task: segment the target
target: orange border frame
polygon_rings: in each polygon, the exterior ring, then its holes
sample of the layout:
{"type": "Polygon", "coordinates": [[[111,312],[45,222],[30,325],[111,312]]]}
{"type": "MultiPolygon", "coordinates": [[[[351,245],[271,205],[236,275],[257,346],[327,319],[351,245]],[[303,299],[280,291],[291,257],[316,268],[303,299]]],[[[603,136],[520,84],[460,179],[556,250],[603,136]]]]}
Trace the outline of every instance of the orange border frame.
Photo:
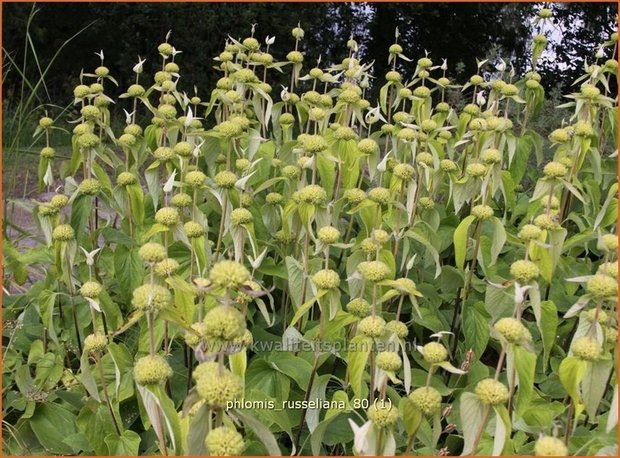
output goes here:
{"type": "MultiPolygon", "coordinates": [[[[30,0],[0,0],[0,48],[2,44],[3,3],[267,3],[327,3],[322,0],[255,0],[251,1],[237,0],[195,0],[191,1],[173,0],[48,0],[34,2],[30,0]]],[[[363,2],[353,2],[357,3],[543,3],[530,0],[504,0],[500,1],[486,0],[423,0],[418,1],[402,0],[367,0],[363,2]]],[[[548,3],[615,3],[604,0],[562,0],[548,3]]],[[[3,214],[2,209],[3,201],[3,190],[0,184],[0,225],[3,221],[3,214]]],[[[0,251],[0,277],[3,278],[4,268],[2,253],[0,251]]],[[[0,174],[2,171],[2,163],[3,145],[0,145],[0,174]]],[[[2,113],[0,109],[0,139],[2,136],[2,113]]],[[[0,308],[0,333],[2,330],[2,312],[0,308]]],[[[620,220],[617,220],[616,231],[620,233],[620,220]]],[[[617,427],[617,433],[618,443],[620,443],[620,428],[617,427]]],[[[332,0],[333,3],[346,3],[346,0],[332,0]]],[[[618,175],[620,178],[620,159],[617,166],[618,175]]],[[[3,81],[2,69],[0,65],[0,81],[3,81]]],[[[0,89],[0,106],[4,100],[0,89]]],[[[618,322],[620,320],[620,307],[617,311],[618,322]]],[[[40,456],[44,458],[54,458],[57,456],[40,456]]],[[[620,108],[617,115],[620,125],[620,108]]],[[[616,367],[617,372],[619,360],[617,356],[616,367]]],[[[615,2],[620,9],[620,0],[615,2]]],[[[617,342],[618,349],[620,354],[620,342],[617,342]]],[[[0,250],[4,241],[0,239],[0,250]]],[[[2,436],[0,432],[0,446],[2,443],[2,436]]],[[[2,296],[0,296],[0,307],[2,304],[2,296]]],[[[0,397],[0,410],[2,406],[2,401],[0,397]]],[[[0,359],[0,370],[3,364],[0,359]]],[[[620,130],[617,136],[620,140],[620,130]]],[[[511,455],[516,458],[520,455],[511,455]]],[[[620,259],[620,247],[618,253],[620,259]]],[[[620,303],[620,291],[618,297],[620,303]]],[[[324,456],[318,458],[328,458],[324,456]]],[[[620,84],[620,75],[618,79],[620,84]]]]}

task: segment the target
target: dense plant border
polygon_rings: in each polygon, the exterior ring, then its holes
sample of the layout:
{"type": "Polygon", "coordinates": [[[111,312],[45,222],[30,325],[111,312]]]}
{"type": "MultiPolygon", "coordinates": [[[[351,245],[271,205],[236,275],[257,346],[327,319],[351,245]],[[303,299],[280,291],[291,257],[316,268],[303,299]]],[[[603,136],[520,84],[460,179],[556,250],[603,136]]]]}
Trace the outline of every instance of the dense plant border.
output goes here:
{"type": "Polygon", "coordinates": [[[150,79],[143,74],[144,59],[134,66],[135,82],[115,102],[105,92],[115,81],[100,52],[101,66],[81,76],[73,94],[79,115],[73,122],[71,157],[58,168],[50,134],[62,121],[43,116],[34,135],[43,139],[38,176],[40,190],[51,190],[57,169],[65,183],[50,200],[36,204],[32,216],[47,243],[27,249],[4,239],[3,445],[9,454],[185,455],[318,454],[392,455],[396,454],[581,455],[617,453],[617,234],[617,101],[608,84],[617,76],[617,33],[601,44],[563,106],[573,114],[546,139],[527,126],[539,113],[545,96],[536,67],[553,26],[552,11],[542,8],[534,22],[541,32],[532,38],[532,69],[520,80],[503,60],[478,62],[479,72],[461,86],[450,80],[447,62],[437,65],[428,55],[413,62],[397,39],[389,49],[390,69],[374,104],[364,98],[371,83],[371,65],[359,61],[356,41],[348,40],[349,56],[329,68],[308,65],[301,48],[304,30],[293,28],[294,49],[280,62],[270,53],[275,38],[229,40],[214,66],[223,76],[205,100],[182,89],[181,52],[167,39],[157,47],[162,68],[150,79]],[[113,130],[111,103],[125,106],[126,124],[121,133],[113,130]],[[445,102],[446,91],[457,89],[472,101],[460,108],[445,102]],[[280,91],[266,82],[273,72],[290,73],[290,84],[280,91]],[[137,125],[140,113],[153,117],[147,126],[137,125]],[[405,82],[399,68],[416,68],[405,82]]]}

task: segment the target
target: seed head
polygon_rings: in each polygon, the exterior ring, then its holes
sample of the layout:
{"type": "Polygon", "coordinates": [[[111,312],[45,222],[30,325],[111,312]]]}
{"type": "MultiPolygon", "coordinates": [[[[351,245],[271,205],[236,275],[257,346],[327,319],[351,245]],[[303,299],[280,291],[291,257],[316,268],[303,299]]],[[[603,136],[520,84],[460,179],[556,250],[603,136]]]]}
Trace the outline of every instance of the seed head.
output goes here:
{"type": "Polygon", "coordinates": [[[332,226],[325,226],[318,230],[318,237],[321,242],[325,244],[332,244],[336,243],[339,239],[340,235],[340,231],[336,228],[332,226]]]}
{"type": "Polygon", "coordinates": [[[161,43],[158,47],[157,49],[160,54],[166,57],[172,55],[173,51],[173,46],[170,44],[166,42],[167,43],[161,43]]]}
{"type": "Polygon", "coordinates": [[[434,364],[440,363],[446,361],[448,357],[448,353],[446,348],[440,343],[436,342],[430,342],[423,346],[423,356],[425,361],[429,363],[434,364]]]}
{"type": "Polygon", "coordinates": [[[38,208],[39,216],[44,217],[49,217],[58,214],[59,210],[48,204],[42,204],[38,206],[38,208]]]}
{"type": "Polygon", "coordinates": [[[79,85],[74,88],[74,89],[73,93],[75,97],[75,98],[82,99],[86,97],[91,94],[91,91],[89,86],[83,85],[79,85]]]}
{"type": "Polygon", "coordinates": [[[122,134],[118,139],[118,144],[123,147],[128,148],[136,144],[136,138],[134,135],[130,134],[122,134]]]}
{"type": "Polygon", "coordinates": [[[436,111],[440,113],[447,113],[450,109],[450,107],[448,103],[444,102],[439,102],[435,108],[436,111]]]}
{"type": "Polygon", "coordinates": [[[525,340],[530,341],[531,339],[531,335],[528,329],[518,319],[510,317],[505,317],[497,321],[494,326],[495,330],[501,334],[509,343],[518,343],[525,340]]]}
{"type": "Polygon", "coordinates": [[[169,147],[167,147],[161,146],[163,147],[158,147],[153,153],[154,158],[159,161],[162,162],[166,162],[171,160],[174,159],[175,155],[173,149],[169,147]]]}
{"type": "Polygon", "coordinates": [[[132,135],[135,137],[138,137],[142,135],[142,129],[139,125],[135,124],[128,124],[124,129],[124,133],[132,135]]]}
{"type": "Polygon", "coordinates": [[[368,194],[368,198],[373,201],[381,205],[387,205],[391,199],[390,192],[388,189],[381,187],[376,187],[369,190],[368,194]]]}
{"type": "Polygon", "coordinates": [[[248,224],[253,222],[253,216],[251,212],[245,208],[237,208],[232,211],[231,216],[231,225],[239,225],[248,224]]]}
{"type": "Polygon", "coordinates": [[[377,142],[370,138],[364,138],[357,143],[357,149],[363,154],[369,154],[367,155],[375,154],[379,149],[379,145],[377,145],[377,142]]]}
{"type": "Polygon", "coordinates": [[[171,198],[170,202],[173,207],[180,208],[186,208],[192,205],[192,197],[185,193],[180,193],[175,195],[171,198]]]}
{"type": "Polygon", "coordinates": [[[206,180],[206,176],[203,172],[195,170],[188,172],[185,176],[184,182],[193,188],[198,188],[204,186],[206,180]]]}
{"type": "Polygon", "coordinates": [[[221,426],[211,430],[207,435],[205,443],[209,456],[239,456],[244,451],[245,445],[243,438],[237,431],[226,426],[221,426]]]}
{"type": "Polygon", "coordinates": [[[482,161],[486,164],[492,164],[499,163],[501,160],[501,155],[499,151],[494,148],[490,148],[485,150],[481,153],[481,157],[482,161]]]}
{"type": "Polygon", "coordinates": [[[403,49],[401,45],[397,44],[392,44],[389,48],[389,53],[392,54],[401,54],[403,51],[403,49]]]}
{"type": "Polygon", "coordinates": [[[402,78],[401,74],[399,72],[392,70],[393,71],[388,71],[385,76],[386,80],[390,82],[399,82],[402,78]]]}
{"type": "Polygon", "coordinates": [[[600,345],[596,339],[592,337],[584,336],[575,340],[572,345],[571,349],[574,355],[579,358],[586,361],[595,361],[599,359],[602,353],[602,349],[600,345]]]}
{"type": "Polygon", "coordinates": [[[50,159],[54,158],[55,154],[55,149],[51,147],[43,147],[40,152],[40,155],[41,157],[50,159]]]}
{"type": "Polygon", "coordinates": [[[303,137],[302,146],[308,153],[315,154],[323,151],[328,148],[327,142],[322,135],[308,135],[303,137]]]}
{"type": "Polygon", "coordinates": [[[527,284],[534,280],[539,276],[540,272],[538,266],[534,263],[530,261],[524,260],[519,260],[512,263],[510,267],[510,272],[511,276],[521,284],[527,284]]]}
{"type": "Polygon", "coordinates": [[[173,372],[167,361],[161,356],[156,355],[154,356],[146,356],[141,358],[136,361],[133,372],[136,383],[141,386],[148,385],[156,385],[165,381],[172,376],[173,372]]]}
{"type": "Polygon", "coordinates": [[[448,159],[445,159],[440,162],[440,167],[442,171],[447,172],[453,172],[457,170],[457,166],[456,163],[448,159]]]}
{"type": "Polygon", "coordinates": [[[340,278],[337,272],[333,270],[329,269],[325,269],[319,271],[312,276],[312,280],[317,287],[321,290],[325,290],[338,289],[340,282],[340,278]]]}
{"type": "Polygon", "coordinates": [[[142,246],[139,250],[138,254],[142,261],[148,263],[154,263],[159,262],[166,258],[167,254],[166,250],[164,246],[158,243],[152,242],[148,242],[142,246]]]}
{"type": "Polygon", "coordinates": [[[291,233],[287,233],[282,230],[276,232],[275,237],[276,240],[281,243],[286,244],[293,242],[297,237],[295,234],[291,233]]]}
{"type": "Polygon", "coordinates": [[[287,125],[285,126],[291,125],[295,122],[295,118],[292,114],[288,113],[283,113],[279,118],[279,123],[282,125],[287,125]]]}
{"type": "Polygon", "coordinates": [[[568,449],[562,440],[554,437],[546,436],[538,439],[535,444],[534,448],[534,452],[535,456],[568,456],[568,449]]]}
{"type": "Polygon", "coordinates": [[[391,271],[388,265],[381,261],[364,261],[357,265],[357,270],[365,280],[372,282],[379,282],[385,280],[391,276],[391,271]]]}
{"type": "Polygon", "coordinates": [[[375,229],[372,233],[372,239],[381,244],[386,244],[389,240],[390,236],[385,230],[379,229],[375,229]]]}
{"type": "Polygon", "coordinates": [[[533,40],[535,44],[541,45],[545,45],[547,42],[548,41],[545,35],[541,34],[537,34],[539,35],[534,36],[533,40]]]}
{"type": "Polygon", "coordinates": [[[551,178],[560,178],[566,175],[567,171],[566,167],[559,162],[553,161],[545,165],[543,172],[546,177],[551,178]]]}
{"type": "Polygon", "coordinates": [[[322,205],[326,202],[327,198],[327,194],[324,188],[317,185],[309,185],[294,193],[293,198],[299,202],[303,202],[315,205],[322,205]]]}
{"type": "Polygon", "coordinates": [[[147,284],[136,288],[133,292],[132,305],[138,310],[146,312],[157,312],[170,305],[172,301],[172,296],[168,289],[159,285],[153,285],[147,284]]]}
{"type": "Polygon", "coordinates": [[[385,371],[391,372],[395,372],[399,370],[402,366],[402,361],[398,353],[391,351],[385,351],[377,353],[376,360],[377,367],[385,371]]]}
{"type": "Polygon", "coordinates": [[[486,130],[488,126],[487,125],[486,120],[482,118],[473,118],[468,125],[468,126],[471,131],[479,131],[486,130]]]}
{"type": "Polygon", "coordinates": [[[596,299],[607,299],[617,296],[618,287],[617,280],[608,275],[602,274],[596,274],[588,280],[586,287],[587,292],[596,299]]]}
{"type": "Polygon", "coordinates": [[[341,126],[335,131],[334,136],[337,139],[346,141],[351,140],[355,140],[357,139],[357,135],[353,129],[349,127],[345,126],[341,126]]]}
{"type": "Polygon", "coordinates": [[[91,178],[87,178],[82,181],[79,186],[78,189],[81,194],[90,195],[92,196],[98,194],[101,190],[101,185],[97,179],[91,178]]]}
{"type": "Polygon", "coordinates": [[[344,103],[349,104],[354,104],[358,102],[361,98],[360,94],[356,91],[352,89],[346,89],[341,92],[338,96],[338,100],[344,103]]]}
{"type": "Polygon", "coordinates": [[[174,146],[173,151],[178,155],[182,157],[188,157],[192,155],[194,147],[189,143],[187,142],[181,141],[183,142],[179,142],[174,146]]]}
{"type": "Polygon", "coordinates": [[[122,172],[118,175],[117,180],[117,185],[121,187],[124,187],[135,184],[137,182],[137,178],[133,173],[129,172],[122,172]]]}
{"type": "Polygon", "coordinates": [[[142,85],[136,84],[131,84],[127,89],[127,94],[131,97],[140,97],[144,95],[146,91],[144,87],[142,85]]]}
{"type": "Polygon", "coordinates": [[[421,68],[425,68],[423,69],[430,68],[432,65],[432,60],[428,58],[424,57],[426,58],[421,58],[417,61],[417,65],[421,68]]]}
{"type": "Polygon", "coordinates": [[[480,112],[480,108],[478,105],[474,104],[468,104],[463,108],[463,112],[468,114],[472,116],[477,116],[480,112]]]}
{"type": "Polygon", "coordinates": [[[613,344],[617,343],[618,339],[618,330],[614,328],[608,327],[604,327],[604,329],[605,339],[607,343],[613,344]]]}
{"type": "Polygon", "coordinates": [[[508,389],[502,383],[491,378],[487,378],[479,382],[476,386],[475,393],[482,403],[493,406],[503,404],[508,400],[509,394],[508,389]]]}
{"type": "Polygon", "coordinates": [[[535,225],[531,224],[525,224],[518,233],[518,237],[522,240],[526,242],[533,240],[535,240],[539,238],[542,232],[540,228],[535,225]]]}
{"type": "Polygon", "coordinates": [[[60,209],[64,207],[68,204],[68,197],[62,194],[57,194],[52,197],[49,203],[52,207],[56,209],[60,209]]]}
{"type": "Polygon", "coordinates": [[[480,220],[485,220],[489,219],[494,216],[494,211],[490,206],[481,204],[474,206],[471,210],[471,215],[480,220]]]}
{"type": "Polygon", "coordinates": [[[484,82],[484,78],[481,76],[476,74],[476,75],[471,76],[469,81],[472,85],[477,86],[479,86],[483,84],[484,82]]]}
{"type": "MultiPolygon", "coordinates": [[[[386,329],[394,333],[398,338],[403,339],[407,337],[409,333],[408,329],[406,324],[401,321],[393,320],[386,324],[386,329]]],[[[370,310],[370,305],[369,308],[370,310]]]]}
{"type": "Polygon", "coordinates": [[[237,123],[230,121],[224,121],[214,127],[214,130],[218,132],[224,136],[224,137],[229,138],[235,137],[241,134],[242,130],[241,126],[237,123]]]}
{"type": "MultiPolygon", "coordinates": [[[[538,12],[538,16],[543,19],[547,19],[552,17],[552,10],[547,8],[543,8],[538,12]]],[[[565,454],[559,454],[555,456],[562,456],[565,454]]]]}
{"type": "Polygon", "coordinates": [[[429,209],[434,207],[434,202],[431,198],[427,197],[421,197],[418,202],[418,204],[421,208],[425,209],[429,209]]]}
{"type": "Polygon", "coordinates": [[[53,124],[53,119],[49,117],[42,117],[39,121],[39,126],[44,129],[46,129],[52,126],[53,124]]]}
{"type": "Polygon", "coordinates": [[[238,337],[245,331],[246,325],[244,316],[234,307],[226,305],[219,305],[212,309],[206,314],[204,322],[205,324],[205,336],[216,341],[220,341],[229,342],[238,337]]]}
{"type": "Polygon", "coordinates": [[[100,144],[100,140],[98,136],[92,133],[84,133],[78,137],[77,142],[80,148],[84,149],[93,148],[100,144]]]}
{"type": "Polygon", "coordinates": [[[85,105],[80,111],[81,115],[87,120],[94,120],[99,119],[99,118],[101,114],[100,109],[93,105],[85,105]]]}
{"type": "Polygon", "coordinates": [[[283,196],[279,193],[275,192],[270,192],[272,193],[267,194],[265,198],[266,202],[267,203],[271,205],[276,205],[280,204],[283,200],[283,196]]]}
{"type": "Polygon", "coordinates": [[[514,96],[518,94],[518,88],[513,84],[507,84],[502,87],[501,91],[502,95],[507,96],[507,97],[514,96]]]}
{"type": "Polygon", "coordinates": [[[487,168],[484,164],[478,163],[472,163],[468,165],[466,169],[466,173],[470,176],[475,177],[482,177],[482,176],[486,175],[488,169],[487,168]]]}
{"type": "Polygon", "coordinates": [[[535,89],[539,87],[540,85],[540,83],[538,81],[534,80],[527,80],[525,83],[526,88],[529,89],[535,89]]]}
{"type": "Polygon", "coordinates": [[[179,223],[180,219],[179,213],[177,209],[173,207],[163,207],[156,212],[155,217],[155,221],[159,224],[169,227],[174,226],[179,223]]]}
{"type": "Polygon", "coordinates": [[[427,152],[420,152],[416,157],[416,163],[421,165],[432,166],[434,161],[433,158],[432,154],[427,152]]]}
{"type": "Polygon", "coordinates": [[[62,224],[53,229],[52,238],[54,241],[67,242],[75,239],[75,234],[73,229],[70,225],[66,224],[62,224]]]}
{"type": "Polygon", "coordinates": [[[440,411],[442,399],[441,395],[434,387],[420,387],[412,392],[409,397],[415,408],[421,412],[426,416],[429,417],[434,415],[440,411]]]}
{"type": "MultiPolygon", "coordinates": [[[[412,179],[415,172],[415,169],[411,165],[407,164],[399,164],[394,167],[393,173],[395,177],[400,179],[404,181],[408,181],[412,179]]],[[[432,162],[432,155],[431,160],[432,162]]],[[[423,154],[425,153],[420,153],[423,154]]]]}
{"type": "Polygon", "coordinates": [[[294,64],[300,64],[303,62],[304,58],[302,53],[298,51],[290,51],[287,55],[286,57],[288,61],[294,64]]]}
{"type": "Polygon", "coordinates": [[[108,343],[106,336],[101,334],[89,334],[84,340],[84,353],[89,354],[100,353],[104,352],[107,347],[108,343]]]}
{"type": "Polygon", "coordinates": [[[231,74],[231,78],[236,81],[243,83],[253,83],[258,81],[258,78],[254,72],[254,71],[248,68],[243,68],[245,69],[240,69],[235,72],[231,74]]]}
{"type": "Polygon", "coordinates": [[[227,171],[221,171],[215,176],[214,180],[217,186],[226,189],[232,189],[237,181],[237,176],[233,172],[227,171]]]}
{"type": "Polygon", "coordinates": [[[606,234],[602,236],[602,243],[605,250],[609,252],[616,252],[618,248],[618,238],[617,234],[606,234]]]}
{"type": "Polygon", "coordinates": [[[195,238],[202,237],[205,233],[205,231],[202,225],[194,221],[190,221],[184,224],[184,229],[189,239],[190,238],[195,238]]]}
{"type": "Polygon", "coordinates": [[[414,141],[417,137],[418,135],[416,131],[410,128],[403,128],[397,133],[397,137],[402,140],[406,142],[410,142],[414,141]]]}
{"type": "Polygon", "coordinates": [[[395,425],[399,419],[398,410],[391,403],[379,402],[372,405],[367,411],[368,419],[372,421],[374,425],[380,428],[386,428],[395,425]]]}
{"type": "Polygon", "coordinates": [[[541,229],[548,230],[553,230],[558,227],[558,223],[551,218],[552,217],[545,213],[537,216],[534,220],[534,224],[541,229]]]}
{"type": "Polygon", "coordinates": [[[385,332],[386,328],[386,324],[384,319],[378,316],[367,316],[361,320],[358,324],[357,330],[359,334],[374,338],[378,338],[382,336],[385,332]]]}
{"type": "Polygon", "coordinates": [[[351,314],[357,317],[362,318],[366,317],[370,314],[371,310],[371,305],[367,301],[362,298],[357,298],[350,301],[346,306],[346,310],[351,314]]]}
{"type": "Polygon", "coordinates": [[[247,269],[241,264],[237,262],[225,260],[217,263],[212,267],[209,276],[210,281],[217,286],[230,289],[234,289],[240,287],[250,279],[250,275],[247,269]]]}
{"type": "Polygon", "coordinates": [[[573,127],[574,134],[577,136],[584,137],[590,137],[594,135],[594,132],[592,127],[588,122],[581,120],[576,123],[573,127]]]}
{"type": "Polygon", "coordinates": [[[164,104],[159,105],[157,111],[158,114],[161,118],[170,120],[176,118],[177,114],[177,110],[176,109],[173,105],[164,103],[164,104]]]}
{"type": "Polygon", "coordinates": [[[83,297],[87,298],[96,299],[102,293],[103,289],[102,285],[95,281],[88,281],[84,282],[80,289],[80,293],[83,297]]]}
{"type": "Polygon", "coordinates": [[[154,272],[158,277],[165,278],[174,275],[178,271],[179,267],[179,263],[175,260],[171,258],[167,258],[157,263],[154,267],[154,272]]]}
{"type": "Polygon", "coordinates": [[[353,205],[359,204],[361,202],[366,198],[366,193],[362,190],[358,188],[352,188],[344,191],[344,197],[347,201],[353,205]]]}
{"type": "Polygon", "coordinates": [[[217,364],[218,363],[203,363],[196,368],[195,374],[197,381],[196,386],[196,390],[199,396],[204,399],[206,404],[213,408],[226,408],[227,404],[243,396],[244,387],[241,378],[226,369],[222,373],[218,373],[217,364]],[[210,367],[209,370],[202,371],[198,370],[204,365],[211,365],[215,364],[215,367],[210,367]]]}
{"type": "Polygon", "coordinates": [[[428,87],[422,86],[420,86],[413,90],[413,95],[418,98],[425,98],[430,97],[431,91],[428,87]]]}
{"type": "Polygon", "coordinates": [[[615,262],[610,262],[604,263],[600,265],[597,271],[597,274],[603,274],[608,275],[616,279],[618,278],[618,261],[613,261],[615,262]]]}
{"type": "MultiPolygon", "coordinates": [[[[592,322],[594,321],[594,318],[596,314],[596,308],[594,308],[584,312],[584,316],[587,321],[592,322]]],[[[607,322],[607,318],[608,318],[607,314],[604,310],[600,310],[598,314],[597,321],[601,324],[603,324],[607,322]]]]}

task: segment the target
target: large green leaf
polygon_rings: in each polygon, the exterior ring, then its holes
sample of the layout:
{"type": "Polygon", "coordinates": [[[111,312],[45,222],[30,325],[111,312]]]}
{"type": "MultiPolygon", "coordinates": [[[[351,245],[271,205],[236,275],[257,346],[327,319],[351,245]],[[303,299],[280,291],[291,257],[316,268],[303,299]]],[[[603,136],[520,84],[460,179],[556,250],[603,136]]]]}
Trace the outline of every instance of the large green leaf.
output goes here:
{"type": "Polygon", "coordinates": [[[567,356],[560,364],[558,373],[559,375],[560,381],[576,405],[581,404],[581,399],[579,386],[585,375],[587,370],[587,362],[574,356],[567,356]]]}
{"type": "Polygon", "coordinates": [[[476,450],[472,450],[475,440],[477,434],[482,425],[484,417],[484,409],[489,407],[485,407],[474,393],[467,392],[463,392],[460,397],[460,411],[461,428],[463,435],[464,443],[462,455],[475,454],[476,450]]]}
{"type": "Polygon", "coordinates": [[[350,344],[350,350],[347,355],[348,365],[347,369],[348,379],[351,385],[353,392],[356,397],[361,399],[364,395],[363,386],[365,370],[373,343],[372,338],[360,335],[353,338],[350,344]]]}
{"type": "Polygon", "coordinates": [[[273,434],[264,425],[249,414],[239,410],[234,410],[234,414],[239,417],[246,427],[252,431],[265,447],[270,456],[281,456],[282,454],[279,446],[273,434]]]}
{"type": "Polygon", "coordinates": [[[611,359],[600,359],[589,364],[582,382],[582,397],[590,423],[598,423],[597,413],[599,406],[604,395],[609,386],[609,378],[615,362],[611,359]]]}
{"type": "Polygon", "coordinates": [[[119,436],[116,434],[110,434],[104,439],[112,456],[138,456],[139,447],[141,440],[140,436],[135,432],[130,430],[126,430],[119,436]]]}
{"type": "Polygon", "coordinates": [[[529,407],[530,401],[534,387],[534,379],[536,367],[536,354],[519,345],[513,345],[512,350],[514,354],[514,364],[516,372],[518,376],[518,389],[516,393],[515,407],[518,415],[521,415],[526,408],[529,407]]]}
{"type": "Polygon", "coordinates": [[[453,240],[455,252],[455,260],[457,268],[463,270],[467,252],[469,227],[474,222],[475,218],[472,214],[463,219],[456,229],[453,236],[453,240]]]}
{"type": "Polygon", "coordinates": [[[73,453],[73,449],[62,440],[69,435],[77,432],[75,415],[66,408],[58,404],[51,402],[43,403],[38,405],[33,416],[29,419],[29,424],[37,438],[43,447],[52,453],[69,455],[73,453]]]}

